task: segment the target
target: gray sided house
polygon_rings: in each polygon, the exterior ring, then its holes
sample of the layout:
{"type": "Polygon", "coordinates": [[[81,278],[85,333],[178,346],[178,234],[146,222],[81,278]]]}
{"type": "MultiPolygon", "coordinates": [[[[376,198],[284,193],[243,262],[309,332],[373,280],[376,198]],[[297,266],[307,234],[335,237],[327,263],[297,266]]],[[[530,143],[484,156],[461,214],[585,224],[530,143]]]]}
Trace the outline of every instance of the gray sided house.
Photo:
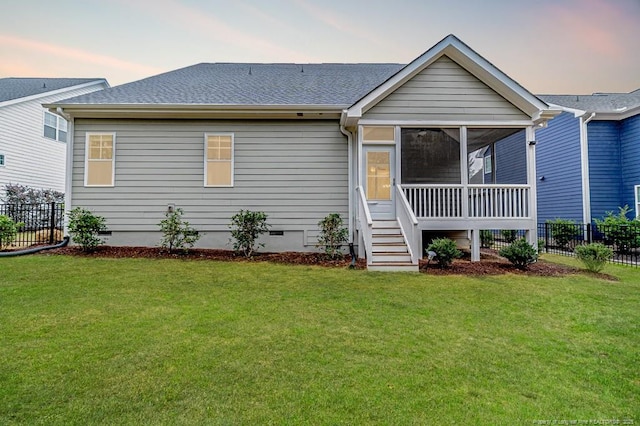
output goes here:
{"type": "Polygon", "coordinates": [[[618,212],[618,208],[627,205],[632,209],[634,217],[640,215],[640,89],[629,93],[598,93],[591,95],[539,95],[542,99],[560,109],[563,113],[549,122],[547,127],[538,131],[537,161],[538,187],[538,216],[541,221],[563,218],[585,223],[601,218],[609,211],[618,212]]]}
{"type": "Polygon", "coordinates": [[[531,242],[536,243],[535,129],[557,113],[451,34],[407,65],[391,64],[200,64],[49,105],[70,121],[73,137],[69,147],[67,208],[82,206],[106,218],[113,245],[157,245],[160,238],[158,224],[170,204],[185,209],[185,219],[204,234],[199,246],[229,249],[229,219],[242,208],[267,212],[273,233],[263,238],[267,251],[316,251],[318,222],[330,213],[340,213],[348,224],[350,238],[371,269],[416,270],[424,241],[432,233],[446,233],[471,250],[473,260],[479,260],[479,230],[484,229],[525,229],[531,242]]]}

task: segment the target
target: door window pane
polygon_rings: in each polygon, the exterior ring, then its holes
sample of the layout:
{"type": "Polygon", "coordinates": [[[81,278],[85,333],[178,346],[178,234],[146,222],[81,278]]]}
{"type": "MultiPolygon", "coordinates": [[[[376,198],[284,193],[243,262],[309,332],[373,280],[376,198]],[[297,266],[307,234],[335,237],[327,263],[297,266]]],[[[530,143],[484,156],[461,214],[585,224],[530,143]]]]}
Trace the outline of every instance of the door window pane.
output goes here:
{"type": "Polygon", "coordinates": [[[391,196],[390,153],[389,152],[381,151],[368,151],[366,155],[367,163],[367,200],[390,200],[391,196]]]}

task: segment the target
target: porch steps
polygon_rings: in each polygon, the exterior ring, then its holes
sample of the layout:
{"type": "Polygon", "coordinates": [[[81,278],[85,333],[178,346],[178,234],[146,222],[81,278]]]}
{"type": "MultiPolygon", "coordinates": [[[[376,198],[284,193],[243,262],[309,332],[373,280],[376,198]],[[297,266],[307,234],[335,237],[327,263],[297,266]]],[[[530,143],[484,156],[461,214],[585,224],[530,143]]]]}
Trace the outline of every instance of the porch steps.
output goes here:
{"type": "Polygon", "coordinates": [[[399,271],[418,272],[418,265],[412,263],[407,244],[402,234],[399,226],[396,220],[374,220],[372,228],[372,258],[368,265],[368,270],[375,271],[399,271]]]}

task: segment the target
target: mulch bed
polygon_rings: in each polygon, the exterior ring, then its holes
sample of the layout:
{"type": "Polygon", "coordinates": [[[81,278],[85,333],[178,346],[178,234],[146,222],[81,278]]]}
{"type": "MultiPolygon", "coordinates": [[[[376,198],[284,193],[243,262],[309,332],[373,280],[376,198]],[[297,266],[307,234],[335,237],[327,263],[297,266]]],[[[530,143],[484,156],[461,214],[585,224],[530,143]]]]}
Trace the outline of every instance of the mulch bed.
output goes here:
{"type": "MultiPolygon", "coordinates": [[[[346,268],[352,263],[349,255],[339,260],[329,260],[321,253],[284,252],[278,253],[257,253],[252,259],[248,260],[232,251],[228,250],[206,249],[192,249],[185,253],[170,253],[158,247],[128,247],[100,246],[92,253],[83,253],[78,246],[69,246],[48,251],[42,253],[51,254],[59,254],[89,257],[120,258],[142,258],[165,259],[169,258],[195,260],[242,261],[267,261],[281,264],[298,265],[312,265],[316,266],[346,268]]],[[[480,262],[470,262],[468,253],[461,259],[456,259],[449,269],[441,269],[433,262],[429,264],[426,260],[420,260],[420,272],[432,275],[463,275],[478,276],[510,274],[537,276],[561,276],[584,273],[582,269],[546,262],[542,260],[530,265],[526,271],[522,271],[516,268],[505,259],[498,256],[493,250],[482,250],[480,262]]],[[[366,261],[359,258],[356,262],[356,269],[366,269],[366,261]]],[[[597,274],[602,278],[615,281],[615,278],[605,274],[597,274]]]]}

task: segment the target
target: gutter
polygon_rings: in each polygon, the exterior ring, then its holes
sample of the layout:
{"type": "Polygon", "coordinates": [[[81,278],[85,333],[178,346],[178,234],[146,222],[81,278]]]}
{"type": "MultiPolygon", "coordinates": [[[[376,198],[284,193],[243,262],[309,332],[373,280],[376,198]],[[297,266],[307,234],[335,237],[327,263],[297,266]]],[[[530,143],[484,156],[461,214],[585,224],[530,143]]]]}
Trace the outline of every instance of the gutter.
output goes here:
{"type": "Polygon", "coordinates": [[[585,118],[588,112],[585,112],[580,118],[580,137],[581,159],[582,186],[583,198],[583,223],[591,223],[590,189],[589,163],[588,144],[588,123],[595,118],[596,113],[592,112],[586,120],[585,118]]]}

